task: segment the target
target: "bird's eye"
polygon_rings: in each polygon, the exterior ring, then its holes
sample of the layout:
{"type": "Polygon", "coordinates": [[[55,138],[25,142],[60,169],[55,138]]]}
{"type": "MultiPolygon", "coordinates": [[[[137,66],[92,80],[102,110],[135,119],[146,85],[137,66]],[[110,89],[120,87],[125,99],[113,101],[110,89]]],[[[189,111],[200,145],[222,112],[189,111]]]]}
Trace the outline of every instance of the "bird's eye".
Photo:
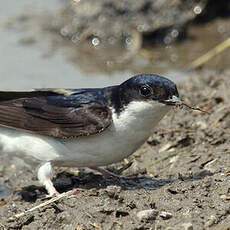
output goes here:
{"type": "Polygon", "coordinates": [[[150,87],[147,85],[143,86],[140,88],[140,95],[146,97],[151,96],[152,95],[152,91],[151,87],[150,87]]]}

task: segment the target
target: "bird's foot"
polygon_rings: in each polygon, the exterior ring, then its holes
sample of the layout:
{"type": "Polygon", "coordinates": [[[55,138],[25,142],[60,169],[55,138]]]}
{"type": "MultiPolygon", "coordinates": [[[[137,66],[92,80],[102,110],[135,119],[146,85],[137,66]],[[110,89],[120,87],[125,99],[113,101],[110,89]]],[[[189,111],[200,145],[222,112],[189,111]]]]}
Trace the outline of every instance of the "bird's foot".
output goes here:
{"type": "Polygon", "coordinates": [[[57,191],[56,192],[56,188],[55,191],[49,192],[46,196],[47,200],[49,198],[51,198],[55,197],[61,194],[57,191]]]}
{"type": "Polygon", "coordinates": [[[134,176],[125,176],[116,174],[106,169],[98,167],[90,167],[90,169],[97,171],[102,174],[103,177],[107,179],[112,179],[110,178],[117,180],[131,180],[137,178],[134,176]]]}

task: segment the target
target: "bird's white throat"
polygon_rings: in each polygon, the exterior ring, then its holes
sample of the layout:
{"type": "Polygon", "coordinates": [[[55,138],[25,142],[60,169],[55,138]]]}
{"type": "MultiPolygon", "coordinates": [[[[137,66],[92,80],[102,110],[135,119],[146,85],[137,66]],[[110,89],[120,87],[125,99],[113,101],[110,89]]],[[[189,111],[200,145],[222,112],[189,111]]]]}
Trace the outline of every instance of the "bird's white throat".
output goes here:
{"type": "Polygon", "coordinates": [[[118,129],[123,129],[127,130],[127,128],[131,130],[139,132],[145,130],[151,132],[152,130],[163,117],[170,109],[170,107],[155,101],[134,101],[130,103],[129,103],[123,111],[119,114],[113,113],[113,120],[114,126],[118,129]]]}

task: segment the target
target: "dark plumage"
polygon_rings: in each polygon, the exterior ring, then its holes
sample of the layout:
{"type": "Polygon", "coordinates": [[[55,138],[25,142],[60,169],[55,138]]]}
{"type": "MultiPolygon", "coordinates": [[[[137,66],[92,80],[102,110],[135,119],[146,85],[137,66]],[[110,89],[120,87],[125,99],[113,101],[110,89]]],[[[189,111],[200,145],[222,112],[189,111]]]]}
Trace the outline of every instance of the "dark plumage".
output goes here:
{"type": "Polygon", "coordinates": [[[118,113],[122,111],[129,103],[133,101],[152,100],[161,102],[166,104],[166,100],[170,99],[174,96],[180,97],[179,96],[175,83],[168,79],[164,77],[158,75],[152,74],[140,74],[142,75],[137,75],[129,79],[117,87],[109,87],[108,90],[112,92],[112,103],[118,113]],[[145,95],[143,91],[141,90],[145,89],[145,95]],[[146,94],[149,91],[151,93],[146,94]]]}
{"type": "Polygon", "coordinates": [[[175,84],[171,81],[158,75],[138,75],[131,78],[120,85],[109,87],[93,89],[45,89],[28,92],[0,92],[0,125],[20,129],[39,134],[60,138],[71,138],[81,136],[85,136],[101,132],[109,126],[112,122],[112,116],[111,107],[113,107],[118,115],[132,100],[154,100],[163,102],[174,95],[179,96],[175,84]]]}
{"type": "Polygon", "coordinates": [[[53,166],[76,167],[98,167],[107,165],[118,162],[129,156],[141,146],[151,134],[153,129],[163,117],[166,113],[170,111],[170,105],[178,104],[180,100],[175,84],[171,81],[161,76],[147,74],[134,76],[120,85],[94,89],[44,89],[28,92],[0,92],[0,147],[3,154],[15,155],[29,162],[36,162],[43,165],[39,167],[37,176],[42,185],[44,185],[50,196],[58,194],[51,180],[53,176],[53,166]],[[86,136],[81,138],[75,138],[80,136],[86,136]]]}

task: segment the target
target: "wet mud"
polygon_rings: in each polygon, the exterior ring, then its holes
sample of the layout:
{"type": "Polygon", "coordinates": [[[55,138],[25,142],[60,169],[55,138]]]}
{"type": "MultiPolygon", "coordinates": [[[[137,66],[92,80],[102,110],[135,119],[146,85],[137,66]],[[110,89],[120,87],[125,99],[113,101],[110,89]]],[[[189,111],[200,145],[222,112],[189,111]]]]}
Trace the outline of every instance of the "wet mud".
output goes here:
{"type": "Polygon", "coordinates": [[[84,170],[68,169],[62,168],[57,169],[57,176],[54,181],[57,188],[61,193],[73,188],[79,188],[78,193],[72,197],[66,197],[45,207],[31,212],[17,219],[9,219],[16,214],[44,202],[45,191],[37,184],[35,170],[4,158],[4,165],[1,169],[0,178],[1,184],[7,187],[7,191],[0,200],[0,216],[2,229],[149,229],[229,229],[230,225],[230,153],[229,149],[230,143],[230,117],[229,90],[230,84],[229,71],[216,72],[204,70],[195,73],[197,77],[190,78],[179,85],[179,90],[183,99],[190,104],[198,106],[204,110],[209,111],[210,115],[195,111],[177,109],[169,113],[162,121],[154,133],[148,140],[134,155],[120,163],[107,168],[114,172],[126,176],[133,176],[129,179],[106,179],[97,173],[84,170]]]}

